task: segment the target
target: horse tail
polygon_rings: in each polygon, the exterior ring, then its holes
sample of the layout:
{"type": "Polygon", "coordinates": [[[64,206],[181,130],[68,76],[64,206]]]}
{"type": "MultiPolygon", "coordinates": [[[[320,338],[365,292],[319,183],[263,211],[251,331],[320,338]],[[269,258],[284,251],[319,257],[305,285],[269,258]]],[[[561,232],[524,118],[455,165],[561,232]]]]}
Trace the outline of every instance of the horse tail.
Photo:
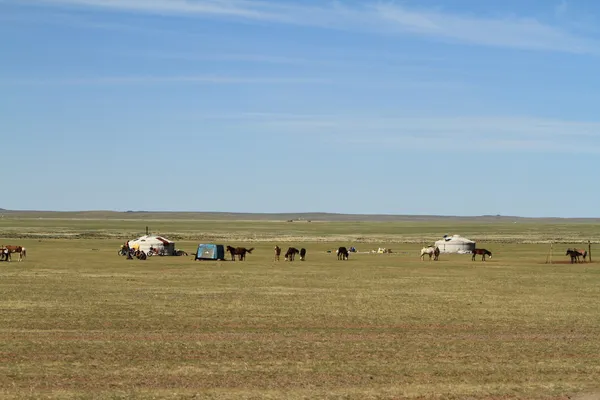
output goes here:
{"type": "Polygon", "coordinates": [[[247,249],[248,254],[249,253],[253,252],[251,251],[255,249],[253,247],[249,249],[247,249]]]}

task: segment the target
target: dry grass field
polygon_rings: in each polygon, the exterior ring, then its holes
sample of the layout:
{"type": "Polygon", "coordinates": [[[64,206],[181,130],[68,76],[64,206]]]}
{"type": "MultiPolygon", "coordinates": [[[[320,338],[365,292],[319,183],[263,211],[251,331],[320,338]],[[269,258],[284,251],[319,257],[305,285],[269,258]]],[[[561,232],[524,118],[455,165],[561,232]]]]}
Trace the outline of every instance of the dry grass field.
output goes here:
{"type": "MultiPolygon", "coordinates": [[[[593,399],[600,389],[600,264],[544,264],[549,247],[545,240],[599,241],[598,224],[576,222],[515,223],[470,221],[290,223],[270,221],[130,220],[11,217],[0,220],[0,243],[25,245],[29,251],[25,262],[0,263],[0,399],[148,399],[153,398],[276,399],[388,399],[593,399]],[[153,257],[145,261],[128,260],[116,254],[121,242],[143,232],[147,224],[157,233],[180,235],[176,246],[193,254],[197,244],[210,237],[222,243],[256,248],[245,262],[198,262],[189,257],[153,257]],[[467,235],[493,252],[492,260],[472,262],[470,255],[442,255],[440,262],[419,261],[420,245],[446,233],[467,235]],[[308,248],[306,262],[273,262],[273,244],[308,248]],[[351,254],[349,261],[339,261],[329,250],[354,244],[360,252],[387,246],[393,254],[351,254]]],[[[556,245],[554,260],[567,261],[563,251],[567,244],[556,245]]]]}

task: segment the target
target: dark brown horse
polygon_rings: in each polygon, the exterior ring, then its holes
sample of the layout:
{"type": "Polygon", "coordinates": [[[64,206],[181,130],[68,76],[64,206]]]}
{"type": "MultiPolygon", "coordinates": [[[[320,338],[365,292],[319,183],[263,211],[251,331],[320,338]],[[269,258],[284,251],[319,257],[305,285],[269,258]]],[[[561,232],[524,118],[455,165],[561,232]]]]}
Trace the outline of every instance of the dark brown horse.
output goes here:
{"type": "Polygon", "coordinates": [[[301,248],[299,255],[300,253],[300,259],[301,261],[305,261],[306,255],[306,250],[305,248],[301,248]]]}
{"type": "Polygon", "coordinates": [[[274,249],[274,260],[276,261],[280,261],[281,248],[280,247],[276,245],[274,249]]]}
{"type": "Polygon", "coordinates": [[[248,249],[244,247],[240,247],[232,248],[234,247],[228,245],[227,247],[226,245],[226,250],[231,254],[232,260],[233,261],[235,261],[235,256],[237,255],[238,256],[240,261],[244,261],[246,257],[246,253],[250,253],[255,249],[253,248],[248,249]]]}
{"type": "Polygon", "coordinates": [[[482,257],[482,261],[485,261],[486,256],[489,256],[490,260],[492,258],[492,254],[489,250],[485,249],[474,249],[472,252],[472,261],[476,261],[475,260],[476,255],[481,255],[482,257]]]}
{"type": "Polygon", "coordinates": [[[299,253],[300,251],[297,249],[293,247],[289,247],[286,253],[285,254],[285,261],[294,261],[295,255],[299,253]]]}
{"type": "Polygon", "coordinates": [[[349,255],[348,251],[346,247],[339,247],[339,248],[336,253],[337,253],[337,256],[338,260],[348,260],[349,256],[349,255]]]}
{"type": "Polygon", "coordinates": [[[584,262],[585,262],[587,255],[587,251],[583,249],[574,249],[568,248],[566,254],[567,256],[568,254],[571,258],[571,263],[573,263],[580,262],[579,258],[582,257],[584,262]]]}

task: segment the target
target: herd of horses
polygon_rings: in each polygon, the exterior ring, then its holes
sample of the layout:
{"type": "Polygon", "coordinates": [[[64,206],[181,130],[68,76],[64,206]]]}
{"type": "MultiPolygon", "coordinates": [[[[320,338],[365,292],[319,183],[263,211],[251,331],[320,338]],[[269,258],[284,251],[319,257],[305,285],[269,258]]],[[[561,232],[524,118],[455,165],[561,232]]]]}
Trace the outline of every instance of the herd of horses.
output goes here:
{"type": "Polygon", "coordinates": [[[18,253],[19,256],[18,261],[22,261],[26,256],[26,248],[22,246],[18,245],[4,245],[0,247],[0,261],[11,261],[11,255],[18,253]]]}
{"type": "MultiPolygon", "coordinates": [[[[11,255],[19,253],[18,261],[22,261],[26,256],[27,252],[25,247],[18,245],[6,245],[0,247],[0,261],[11,261],[11,255]]],[[[228,245],[225,250],[230,253],[232,261],[235,261],[237,255],[239,261],[244,261],[246,258],[246,254],[251,254],[254,248],[234,247],[228,245]]],[[[588,253],[586,249],[568,248],[565,254],[571,258],[571,263],[580,263],[582,258],[585,263],[588,253]]],[[[440,249],[436,246],[429,246],[421,249],[420,257],[423,262],[426,255],[429,256],[429,260],[439,261],[440,249]]],[[[301,261],[306,261],[306,248],[298,249],[294,247],[289,247],[284,256],[286,261],[293,261],[298,253],[301,261]]],[[[472,251],[472,261],[475,261],[477,255],[481,255],[481,260],[485,261],[487,257],[492,258],[492,254],[489,250],[481,248],[477,248],[472,251]]],[[[336,252],[338,260],[348,260],[349,256],[349,252],[347,248],[342,246],[336,252]]],[[[274,260],[279,261],[282,250],[277,244],[274,248],[274,260]]]]}
{"type": "MultiPolygon", "coordinates": [[[[289,247],[284,255],[285,261],[293,262],[297,253],[300,257],[300,261],[306,261],[306,253],[307,252],[305,248],[298,249],[294,247],[289,247]]],[[[280,261],[280,258],[282,250],[277,244],[274,248],[274,261],[280,261]]]]}

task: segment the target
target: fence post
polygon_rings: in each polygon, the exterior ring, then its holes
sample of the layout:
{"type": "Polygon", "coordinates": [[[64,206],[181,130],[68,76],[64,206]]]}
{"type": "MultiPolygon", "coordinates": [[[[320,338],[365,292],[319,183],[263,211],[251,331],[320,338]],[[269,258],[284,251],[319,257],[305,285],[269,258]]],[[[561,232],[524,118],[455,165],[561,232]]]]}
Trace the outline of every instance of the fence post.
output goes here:
{"type": "Polygon", "coordinates": [[[591,245],[591,240],[588,240],[588,258],[590,263],[592,262],[591,245]]]}

